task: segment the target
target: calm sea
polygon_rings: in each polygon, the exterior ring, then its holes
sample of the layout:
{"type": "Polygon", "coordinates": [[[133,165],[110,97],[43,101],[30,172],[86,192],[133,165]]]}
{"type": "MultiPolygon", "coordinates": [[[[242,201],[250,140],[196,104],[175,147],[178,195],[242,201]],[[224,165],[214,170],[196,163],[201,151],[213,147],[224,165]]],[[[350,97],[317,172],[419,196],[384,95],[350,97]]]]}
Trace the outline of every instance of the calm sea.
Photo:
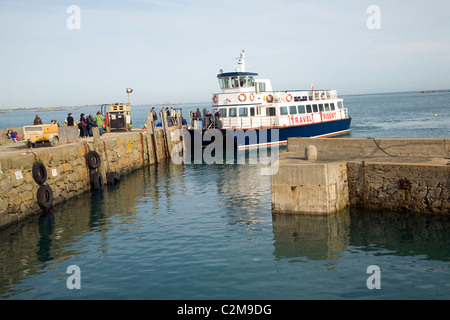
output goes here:
{"type": "MultiPolygon", "coordinates": [[[[221,300],[379,299],[450,299],[450,217],[388,212],[374,212],[349,209],[330,216],[308,216],[272,215],[271,204],[270,176],[261,175],[261,166],[257,164],[200,164],[178,165],[168,162],[137,171],[123,178],[118,186],[105,188],[104,193],[86,194],[56,207],[50,212],[29,218],[0,232],[0,297],[4,299],[108,299],[221,300]],[[75,265],[80,269],[78,281],[73,282],[68,267],[75,265]],[[380,284],[380,289],[368,289],[368,282],[380,284]],[[70,283],[80,283],[80,289],[69,289],[70,283]],[[373,274],[369,266],[377,266],[379,271],[373,274]]],[[[344,102],[353,118],[351,134],[346,137],[391,137],[450,138],[450,93],[412,93],[346,96],[344,102]]],[[[32,123],[34,112],[0,114],[0,127],[14,123],[22,125],[26,114],[32,123]]],[[[132,115],[135,128],[143,125],[149,107],[135,107],[132,115]]],[[[67,111],[47,115],[62,121],[67,111]]],[[[182,105],[187,111],[207,104],[182,105]]],[[[43,119],[48,118],[46,113],[40,113],[43,119]]]]}

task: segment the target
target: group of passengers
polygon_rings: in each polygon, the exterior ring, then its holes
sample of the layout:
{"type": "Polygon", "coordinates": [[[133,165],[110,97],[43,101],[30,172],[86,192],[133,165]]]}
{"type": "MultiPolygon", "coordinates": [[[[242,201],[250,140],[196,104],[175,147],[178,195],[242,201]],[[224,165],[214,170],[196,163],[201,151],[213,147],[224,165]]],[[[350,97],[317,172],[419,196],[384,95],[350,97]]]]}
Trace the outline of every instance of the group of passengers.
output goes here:
{"type": "Polygon", "coordinates": [[[205,115],[205,117],[203,117],[201,112],[198,107],[196,111],[196,112],[193,113],[193,115],[192,119],[195,121],[203,121],[203,127],[206,129],[210,129],[214,128],[221,129],[220,114],[220,112],[216,109],[214,109],[214,115],[208,110],[205,115]]]}

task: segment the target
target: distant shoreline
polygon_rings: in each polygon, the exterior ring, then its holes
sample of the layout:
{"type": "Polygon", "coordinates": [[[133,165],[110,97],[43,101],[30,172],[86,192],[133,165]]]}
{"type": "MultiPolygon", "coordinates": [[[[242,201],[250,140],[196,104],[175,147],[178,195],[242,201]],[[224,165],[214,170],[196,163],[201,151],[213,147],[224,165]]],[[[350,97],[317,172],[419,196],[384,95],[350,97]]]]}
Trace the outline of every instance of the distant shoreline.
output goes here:
{"type": "MultiPolygon", "coordinates": [[[[68,106],[54,107],[42,108],[32,107],[26,108],[22,107],[20,108],[16,108],[0,109],[0,113],[14,112],[19,111],[47,112],[52,111],[59,111],[66,110],[70,111],[75,110],[79,110],[91,108],[100,108],[101,105],[85,105],[83,106],[68,106]]],[[[163,106],[175,106],[175,105],[179,106],[197,104],[203,104],[209,102],[196,102],[180,103],[176,103],[164,102],[166,103],[148,104],[141,104],[131,105],[131,107],[148,107],[152,106],[156,107],[163,106]]]]}
{"type": "MultiPolygon", "coordinates": [[[[17,111],[25,111],[46,112],[50,111],[73,110],[77,110],[95,107],[100,107],[100,104],[92,104],[94,105],[72,106],[66,106],[42,108],[37,107],[21,108],[10,108],[0,109],[0,114],[17,111]]],[[[392,94],[411,93],[415,92],[428,93],[446,93],[450,92],[450,89],[440,89],[436,90],[410,91],[388,92],[372,93],[350,94],[342,94],[341,96],[350,96],[373,95],[392,94]]],[[[147,106],[153,106],[157,107],[160,106],[181,105],[202,104],[208,102],[195,102],[179,103],[163,102],[165,103],[141,104],[131,105],[136,107],[147,106]]]]}
{"type": "Polygon", "coordinates": [[[437,93],[446,92],[450,92],[450,90],[431,90],[429,91],[422,91],[422,93],[437,93]]]}

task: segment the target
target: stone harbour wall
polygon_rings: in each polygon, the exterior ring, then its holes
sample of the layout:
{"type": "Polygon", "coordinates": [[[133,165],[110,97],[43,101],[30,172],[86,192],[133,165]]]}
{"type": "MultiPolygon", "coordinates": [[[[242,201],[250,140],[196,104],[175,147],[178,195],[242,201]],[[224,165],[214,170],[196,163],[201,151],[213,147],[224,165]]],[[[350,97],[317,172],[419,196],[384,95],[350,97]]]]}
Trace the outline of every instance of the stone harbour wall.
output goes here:
{"type": "Polygon", "coordinates": [[[386,163],[368,162],[364,161],[362,162],[347,162],[347,169],[350,205],[353,206],[373,209],[401,211],[424,213],[439,213],[450,214],[450,165],[416,164],[394,163],[386,163]]]}
{"type": "MultiPolygon", "coordinates": [[[[98,186],[106,186],[108,182],[108,174],[114,173],[119,177],[128,174],[135,170],[157,162],[153,157],[156,153],[158,161],[165,161],[169,154],[160,147],[164,145],[163,140],[165,136],[162,129],[156,129],[154,134],[148,134],[147,131],[107,134],[100,138],[97,131],[93,139],[52,147],[40,147],[32,149],[26,149],[9,157],[4,154],[0,156],[0,228],[22,220],[27,216],[41,212],[46,209],[39,202],[48,204],[51,199],[51,206],[54,206],[86,192],[95,190],[98,186]],[[45,169],[47,178],[44,182],[35,180],[33,166],[38,166],[45,169]],[[91,168],[88,155],[91,151],[97,153],[100,160],[100,166],[96,168],[91,168]],[[152,155],[148,154],[150,149],[152,155]]],[[[175,129],[169,128],[168,133],[175,129]]]]}
{"type": "Polygon", "coordinates": [[[399,211],[429,214],[450,214],[450,139],[397,139],[301,138],[288,138],[288,151],[280,156],[278,173],[272,176],[272,208],[274,213],[317,214],[329,214],[340,210],[348,206],[384,211],[399,211]],[[308,150],[314,150],[313,157],[309,156],[308,150]]]}
{"type": "Polygon", "coordinates": [[[50,186],[53,192],[53,204],[57,204],[79,194],[83,193],[90,188],[89,175],[88,168],[85,159],[87,146],[83,145],[67,145],[63,147],[41,149],[29,154],[25,154],[11,158],[0,160],[0,187],[3,192],[0,197],[0,226],[5,226],[22,219],[28,215],[37,212],[41,209],[37,201],[37,195],[40,185],[35,180],[33,176],[33,165],[38,162],[42,163],[45,167],[47,172],[47,179],[43,184],[50,186]]]}

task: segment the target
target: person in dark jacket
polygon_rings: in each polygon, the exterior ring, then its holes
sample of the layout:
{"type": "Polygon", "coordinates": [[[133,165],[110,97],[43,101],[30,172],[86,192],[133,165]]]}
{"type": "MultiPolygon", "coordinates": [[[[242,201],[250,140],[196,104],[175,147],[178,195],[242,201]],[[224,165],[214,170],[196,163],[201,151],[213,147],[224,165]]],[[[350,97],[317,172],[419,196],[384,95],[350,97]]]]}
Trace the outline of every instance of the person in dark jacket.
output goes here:
{"type": "Polygon", "coordinates": [[[67,121],[67,125],[70,126],[74,126],[74,120],[72,116],[72,113],[69,113],[67,119],[66,119],[67,121]]]}
{"type": "Polygon", "coordinates": [[[86,118],[86,124],[87,124],[86,128],[88,132],[88,134],[91,138],[93,136],[92,129],[95,125],[95,122],[92,114],[86,118]]]}
{"type": "Polygon", "coordinates": [[[43,124],[42,121],[38,115],[36,115],[34,121],[33,125],[34,124],[35,125],[41,125],[43,124]]]}
{"type": "Polygon", "coordinates": [[[80,136],[81,138],[86,137],[88,136],[87,129],[86,130],[87,125],[86,120],[83,113],[80,116],[80,120],[78,124],[79,130],[80,128],[80,136]]]}

